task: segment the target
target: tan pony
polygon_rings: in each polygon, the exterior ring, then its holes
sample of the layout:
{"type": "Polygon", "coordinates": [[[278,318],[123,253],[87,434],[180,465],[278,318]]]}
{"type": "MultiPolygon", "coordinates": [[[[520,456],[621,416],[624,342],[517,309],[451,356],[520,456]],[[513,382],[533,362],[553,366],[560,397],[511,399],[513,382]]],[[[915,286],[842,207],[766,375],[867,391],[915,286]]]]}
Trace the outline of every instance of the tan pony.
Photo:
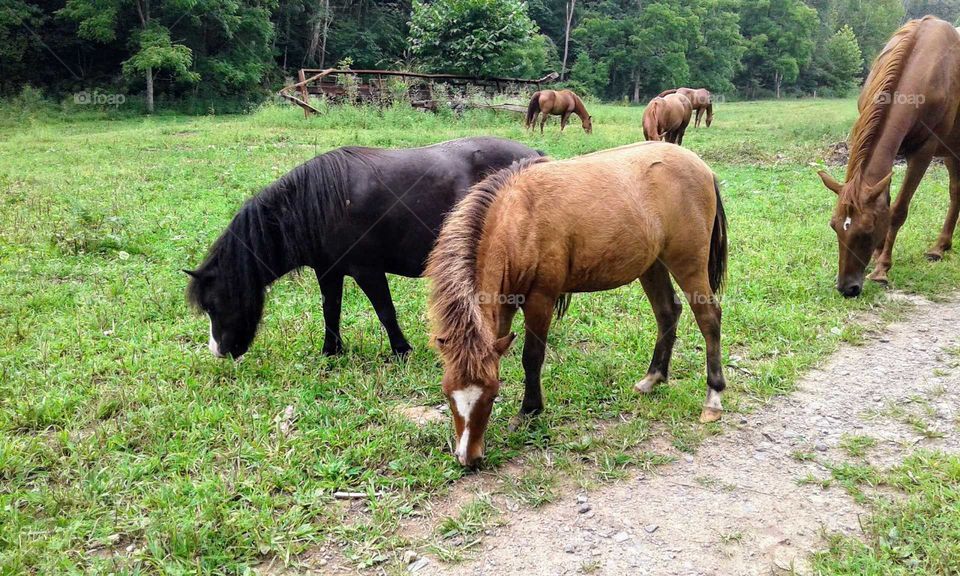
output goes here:
{"type": "Polygon", "coordinates": [[[643,114],[642,125],[645,139],[649,141],[665,140],[667,142],[681,145],[686,130],[690,122],[692,113],[692,104],[685,96],[678,94],[671,94],[664,97],[657,97],[650,101],[643,114]]]}
{"type": "Polygon", "coordinates": [[[658,96],[663,97],[676,93],[685,96],[691,101],[692,108],[695,113],[695,127],[699,127],[702,119],[705,115],[705,123],[706,127],[710,127],[713,120],[713,105],[711,93],[705,89],[693,89],[684,87],[665,91],[658,96]]]}
{"type": "Polygon", "coordinates": [[[588,134],[592,133],[592,119],[579,96],[569,90],[544,90],[533,93],[529,104],[525,124],[527,128],[534,129],[538,114],[541,116],[540,129],[543,134],[545,123],[550,115],[561,115],[561,133],[567,124],[570,115],[575,114],[581,119],[583,129],[588,134]]]}
{"type": "Polygon", "coordinates": [[[855,297],[862,292],[865,270],[872,255],[876,265],[869,278],[880,283],[887,283],[896,237],[907,216],[910,202],[933,157],[942,157],[950,176],[950,204],[939,238],[927,252],[928,259],[939,260],[950,247],[960,208],[960,161],[956,153],[960,148],[960,32],[947,22],[929,16],[908,23],[896,33],[877,58],[867,79],[858,103],[860,114],[850,134],[850,155],[846,172],[846,182],[842,184],[825,172],[818,173],[825,185],[837,194],[838,200],[830,223],[837,235],[839,246],[839,269],[837,288],[844,296],[855,297]],[[898,152],[907,155],[907,170],[899,195],[890,206],[890,185],[894,162],[898,152]]]}
{"type": "Polygon", "coordinates": [[[429,307],[434,340],[446,368],[441,386],[450,404],[457,441],[456,456],[460,463],[470,467],[484,455],[483,439],[494,401],[500,390],[499,364],[515,336],[509,332],[516,311],[524,310],[525,333],[522,360],[526,380],[520,416],[535,414],[543,410],[540,377],[553,310],[562,316],[571,293],[609,290],[639,279],[657,317],[658,336],[646,377],[634,387],[641,393],[650,393],[655,385],[666,380],[681,306],[672,286],[671,274],[687,297],[706,342],[708,392],[700,421],[715,421],[722,415],[721,394],[725,386],[720,350],[721,310],[715,296],[725,277],[727,248],[726,223],[715,176],[702,160],[689,150],[661,143],[640,143],[565,161],[522,161],[476,185],[449,217],[428,260],[426,275],[433,281],[429,307]]]}

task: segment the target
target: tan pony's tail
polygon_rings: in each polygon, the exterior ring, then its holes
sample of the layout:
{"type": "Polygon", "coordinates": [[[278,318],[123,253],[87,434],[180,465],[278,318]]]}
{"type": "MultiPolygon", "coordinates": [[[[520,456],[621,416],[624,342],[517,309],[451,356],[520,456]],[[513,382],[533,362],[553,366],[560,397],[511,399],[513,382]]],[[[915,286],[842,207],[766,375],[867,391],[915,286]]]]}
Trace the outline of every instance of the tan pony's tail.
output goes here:
{"type": "Polygon", "coordinates": [[[728,254],[727,221],[720,194],[719,183],[714,175],[714,186],[716,198],[716,213],[711,237],[708,267],[708,275],[711,288],[715,294],[721,292],[726,280],[728,254]]]}
{"type": "Polygon", "coordinates": [[[645,138],[648,141],[656,141],[660,140],[657,112],[653,102],[650,102],[644,112],[642,120],[642,125],[645,138]]]}
{"type": "Polygon", "coordinates": [[[540,111],[540,103],[539,105],[540,92],[538,91],[533,94],[528,106],[525,124],[528,128],[532,126],[535,117],[540,111]]]}

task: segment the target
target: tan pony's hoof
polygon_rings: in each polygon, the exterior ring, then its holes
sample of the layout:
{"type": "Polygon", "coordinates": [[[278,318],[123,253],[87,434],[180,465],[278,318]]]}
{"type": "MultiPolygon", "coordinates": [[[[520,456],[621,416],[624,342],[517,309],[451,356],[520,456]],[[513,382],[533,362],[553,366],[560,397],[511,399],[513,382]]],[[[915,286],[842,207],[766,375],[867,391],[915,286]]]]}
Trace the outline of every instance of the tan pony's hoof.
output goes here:
{"type": "Polygon", "coordinates": [[[932,250],[925,253],[926,259],[931,262],[937,262],[942,260],[945,253],[934,250],[932,250]]]}
{"type": "Polygon", "coordinates": [[[703,407],[701,414],[699,419],[700,423],[707,423],[719,421],[721,418],[723,413],[722,409],[718,409],[709,407],[703,407]]]}
{"type": "Polygon", "coordinates": [[[643,380],[635,384],[634,389],[641,394],[650,394],[653,390],[655,386],[665,380],[660,374],[651,374],[646,376],[643,380]]]}
{"type": "Polygon", "coordinates": [[[886,271],[882,270],[876,270],[866,277],[872,281],[885,286],[889,285],[889,280],[886,271]]]}

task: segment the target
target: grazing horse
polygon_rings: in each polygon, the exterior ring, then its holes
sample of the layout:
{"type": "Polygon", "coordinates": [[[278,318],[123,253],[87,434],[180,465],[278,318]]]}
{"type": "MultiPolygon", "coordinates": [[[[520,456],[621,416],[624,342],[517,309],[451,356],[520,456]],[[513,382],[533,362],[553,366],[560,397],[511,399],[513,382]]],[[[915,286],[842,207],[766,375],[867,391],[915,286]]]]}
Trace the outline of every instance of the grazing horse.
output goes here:
{"type": "Polygon", "coordinates": [[[371,302],[388,335],[393,353],[403,355],[411,349],[397,322],[386,273],[419,277],[444,217],[476,181],[521,159],[543,155],[525,145],[497,137],[466,138],[415,149],[384,149],[349,147],[329,151],[295,168],[246,202],[211,248],[202,265],[189,273],[188,301],[210,317],[209,348],[214,355],[238,357],[245,353],[255,336],[263,310],[267,286],[285,274],[305,266],[314,269],[322,292],[325,327],[323,353],[330,356],[344,351],[339,329],[344,276],[352,276],[371,302]]]}
{"type": "Polygon", "coordinates": [[[541,115],[540,129],[542,134],[549,115],[561,115],[561,133],[565,127],[571,114],[576,114],[580,117],[584,131],[588,134],[592,133],[592,118],[587,111],[580,97],[570,90],[542,90],[534,93],[529,104],[525,124],[527,128],[533,129],[536,123],[537,115],[541,115]]]}
{"type": "Polygon", "coordinates": [[[695,111],[695,127],[699,127],[702,119],[705,114],[705,123],[706,127],[710,127],[713,120],[713,106],[711,93],[705,89],[678,88],[662,92],[658,97],[664,97],[668,95],[676,93],[685,96],[691,102],[693,111],[695,111]]]}
{"type": "Polygon", "coordinates": [[[722,416],[721,394],[725,386],[720,350],[721,312],[716,296],[725,278],[727,250],[726,222],[716,179],[705,163],[691,151],[661,143],[639,143],[564,161],[525,160],[478,183],[446,221],[425,272],[432,283],[429,308],[435,344],[445,365],[442,387],[450,405],[457,440],[456,458],[467,467],[483,456],[483,438],[500,385],[498,364],[515,337],[509,331],[516,311],[523,309],[526,333],[522,356],[526,382],[520,416],[535,414],[543,410],[540,377],[553,310],[562,317],[571,293],[609,290],[639,279],[657,317],[658,337],[646,376],[634,389],[646,394],[667,377],[681,306],[671,283],[671,274],[688,299],[706,343],[708,393],[700,421],[715,421],[722,416]]]}
{"type": "Polygon", "coordinates": [[[690,122],[692,113],[692,105],[686,97],[679,94],[672,94],[664,97],[657,97],[651,100],[644,112],[642,120],[643,131],[646,140],[651,141],[665,140],[667,142],[681,145],[685,131],[690,122]]]}
{"type": "Polygon", "coordinates": [[[866,266],[873,255],[875,267],[868,279],[887,284],[896,237],[907,216],[910,201],[933,158],[942,157],[950,176],[950,204],[939,238],[927,252],[929,260],[940,260],[950,247],[960,208],[960,161],[955,153],[960,147],[960,47],[960,33],[948,22],[929,16],[919,20],[912,20],[898,30],[876,59],[858,102],[860,114],[850,133],[850,155],[846,172],[846,182],[842,184],[822,170],[819,174],[825,186],[837,194],[838,200],[830,223],[837,235],[839,246],[839,271],[836,288],[846,297],[857,297],[862,291],[866,266]],[[890,187],[893,166],[898,152],[907,157],[907,170],[899,195],[890,206],[890,187]]]}

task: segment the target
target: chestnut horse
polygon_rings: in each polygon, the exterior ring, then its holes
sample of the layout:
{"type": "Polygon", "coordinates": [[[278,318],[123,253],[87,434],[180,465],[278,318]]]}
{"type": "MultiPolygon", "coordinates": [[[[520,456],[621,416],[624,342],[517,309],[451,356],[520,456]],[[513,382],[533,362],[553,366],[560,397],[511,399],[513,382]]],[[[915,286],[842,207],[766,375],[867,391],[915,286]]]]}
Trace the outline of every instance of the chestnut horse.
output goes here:
{"type": "Polygon", "coordinates": [[[822,170],[819,174],[824,184],[839,197],[830,223],[837,235],[839,244],[839,270],[837,288],[845,297],[855,297],[862,292],[865,270],[872,254],[876,265],[869,279],[886,284],[892,262],[892,253],[897,234],[906,219],[910,202],[933,157],[942,157],[950,176],[950,205],[939,237],[926,253],[930,260],[940,260],[950,247],[960,208],[960,160],[954,151],[960,149],[960,35],[952,25],[942,20],[929,16],[919,20],[912,20],[898,30],[877,58],[866,81],[858,103],[860,115],[851,132],[846,182],[842,184],[822,170]],[[890,186],[894,161],[899,152],[907,157],[907,169],[899,195],[890,206],[890,186]]]}
{"type": "Polygon", "coordinates": [[[542,90],[534,93],[529,104],[525,124],[527,128],[533,129],[536,123],[537,115],[541,115],[540,129],[542,134],[549,115],[561,115],[561,133],[565,127],[571,114],[576,114],[580,117],[584,131],[588,134],[592,133],[592,119],[582,101],[575,93],[569,90],[542,90]]]}
{"type": "Polygon", "coordinates": [[[678,88],[662,92],[658,97],[664,97],[671,94],[677,93],[686,97],[690,100],[695,116],[695,127],[699,127],[702,119],[705,114],[705,123],[706,127],[710,127],[713,120],[713,114],[712,95],[708,90],[704,89],[678,88]]]}
{"type": "Polygon", "coordinates": [[[522,357],[526,380],[520,416],[535,414],[544,409],[540,377],[553,310],[561,317],[572,293],[609,290],[639,279],[657,317],[658,336],[646,377],[634,386],[639,393],[648,393],[667,377],[681,306],[671,283],[671,274],[688,299],[706,343],[708,392],[700,421],[715,421],[722,416],[721,394],[725,386],[720,349],[721,309],[715,296],[725,278],[727,251],[726,222],[716,179],[705,163],[691,151],[661,143],[639,143],[564,161],[523,160],[477,184],[450,215],[428,260],[426,274],[432,281],[429,309],[435,342],[445,365],[442,387],[450,405],[457,441],[456,456],[463,466],[474,465],[483,454],[483,438],[500,385],[498,364],[515,337],[509,330],[517,309],[523,309],[526,333],[522,357]]]}
{"type": "Polygon", "coordinates": [[[645,139],[649,141],[665,140],[667,142],[681,145],[685,131],[690,122],[692,113],[692,106],[689,99],[679,94],[673,94],[663,97],[657,97],[651,100],[644,112],[642,122],[645,139]]]}

